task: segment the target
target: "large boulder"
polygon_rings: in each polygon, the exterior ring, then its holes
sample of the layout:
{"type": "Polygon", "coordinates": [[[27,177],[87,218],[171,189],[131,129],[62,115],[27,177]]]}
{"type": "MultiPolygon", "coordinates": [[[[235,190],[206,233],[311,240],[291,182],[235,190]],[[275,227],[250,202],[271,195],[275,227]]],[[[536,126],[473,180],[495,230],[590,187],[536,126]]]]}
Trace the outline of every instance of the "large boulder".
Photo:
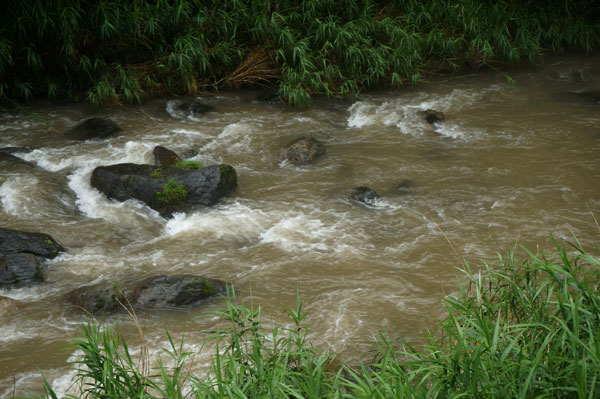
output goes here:
{"type": "Polygon", "coordinates": [[[20,285],[32,282],[43,281],[42,265],[45,259],[54,258],[61,251],[65,249],[50,236],[46,234],[25,232],[2,228],[0,228],[0,286],[11,285],[20,285]]]}
{"type": "Polygon", "coordinates": [[[350,196],[352,200],[371,206],[374,206],[379,198],[379,195],[373,190],[367,187],[361,186],[362,187],[357,187],[352,190],[350,196]]]}
{"type": "Polygon", "coordinates": [[[175,212],[186,212],[200,206],[212,206],[222,197],[234,191],[237,185],[237,175],[235,169],[231,166],[223,164],[210,166],[199,169],[193,167],[155,167],[148,165],[126,163],[99,167],[93,171],[90,184],[108,197],[121,201],[132,199],[140,200],[166,217],[170,216],[175,212]]]}
{"type": "Polygon", "coordinates": [[[83,141],[88,140],[109,138],[122,129],[112,120],[105,118],[90,118],[77,125],[65,133],[65,138],[72,140],[78,140],[83,141]]]}
{"type": "Polygon", "coordinates": [[[171,166],[177,162],[182,161],[178,154],[173,151],[161,146],[155,146],[153,152],[154,162],[155,166],[171,166]]]}
{"type": "Polygon", "coordinates": [[[189,307],[195,305],[204,300],[223,292],[226,286],[224,282],[193,275],[169,276],[159,275],[144,280],[139,283],[132,294],[132,302],[135,307],[144,308],[174,308],[189,307]]]}
{"type": "Polygon", "coordinates": [[[281,148],[279,156],[280,161],[284,161],[284,160],[297,165],[309,163],[321,156],[325,154],[326,150],[322,143],[321,143],[312,137],[308,136],[296,140],[281,148]]]}
{"type": "Polygon", "coordinates": [[[119,311],[126,307],[131,306],[138,309],[161,309],[176,308],[185,309],[199,304],[205,300],[225,291],[226,283],[222,281],[195,275],[186,275],[172,276],[158,275],[136,282],[125,284],[126,288],[120,282],[106,281],[90,286],[81,287],[69,293],[67,297],[70,302],[92,314],[111,313],[119,311]]]}

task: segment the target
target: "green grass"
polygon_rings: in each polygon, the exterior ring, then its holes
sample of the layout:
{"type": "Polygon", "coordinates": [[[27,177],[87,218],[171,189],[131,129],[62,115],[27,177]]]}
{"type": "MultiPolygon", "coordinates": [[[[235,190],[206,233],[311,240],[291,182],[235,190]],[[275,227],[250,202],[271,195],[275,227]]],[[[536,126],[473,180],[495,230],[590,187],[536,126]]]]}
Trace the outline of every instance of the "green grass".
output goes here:
{"type": "Polygon", "coordinates": [[[174,179],[169,179],[166,184],[162,191],[158,191],[155,195],[155,199],[156,203],[163,207],[166,207],[178,205],[186,199],[188,195],[188,193],[185,187],[174,179]]]}
{"type": "MultiPolygon", "coordinates": [[[[183,372],[191,354],[185,352],[170,339],[171,347],[165,350],[175,365],[168,368],[159,361],[151,372],[145,372],[132,359],[125,342],[115,327],[87,324],[83,329],[83,337],[74,344],[84,355],[74,364],[78,371],[77,378],[85,383],[75,397],[98,398],[348,398],[595,398],[600,396],[600,264],[597,255],[589,255],[576,240],[567,248],[556,243],[556,252],[549,256],[525,252],[526,258],[518,261],[511,252],[493,265],[485,264],[477,274],[467,265],[464,270],[458,295],[445,299],[446,316],[421,348],[412,348],[405,344],[393,345],[381,336],[377,362],[353,368],[336,361],[333,354],[317,350],[308,342],[308,332],[301,322],[306,316],[299,301],[296,309],[288,311],[291,321],[289,327],[265,326],[261,319],[261,308],[241,306],[230,293],[224,311],[211,314],[227,322],[227,327],[212,334],[215,348],[209,373],[202,376],[186,376],[183,372]]],[[[45,397],[57,397],[47,384],[45,397]]]]}
{"type": "Polygon", "coordinates": [[[0,16],[0,99],[29,99],[37,96],[83,98],[97,106],[140,101],[147,97],[167,93],[194,95],[201,91],[266,85],[275,89],[280,97],[292,104],[309,104],[313,95],[355,97],[366,89],[418,83],[432,73],[463,67],[501,66],[537,62],[546,54],[563,51],[595,51],[600,43],[600,8],[597,0],[499,1],[465,0],[406,0],[394,2],[378,0],[245,1],[157,0],[137,0],[126,2],[79,0],[14,0],[7,3],[0,16]]]}
{"type": "Polygon", "coordinates": [[[189,161],[181,160],[183,161],[178,161],[173,164],[172,166],[176,168],[184,168],[197,169],[201,169],[204,167],[202,163],[194,161],[189,161]]]}

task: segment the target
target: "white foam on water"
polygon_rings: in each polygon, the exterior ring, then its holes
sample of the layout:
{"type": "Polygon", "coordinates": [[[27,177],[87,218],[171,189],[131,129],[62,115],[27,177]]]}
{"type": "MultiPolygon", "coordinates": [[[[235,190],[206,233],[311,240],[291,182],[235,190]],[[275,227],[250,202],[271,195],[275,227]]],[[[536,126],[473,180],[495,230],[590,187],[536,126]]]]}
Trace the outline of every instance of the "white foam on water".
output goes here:
{"type": "Polygon", "coordinates": [[[171,132],[178,135],[183,135],[191,138],[192,137],[196,138],[198,137],[206,139],[208,139],[212,138],[212,136],[205,133],[203,133],[199,131],[187,129],[172,129],[171,132]]]}
{"type": "Polygon", "coordinates": [[[68,185],[76,194],[76,203],[81,212],[91,218],[102,218],[114,223],[133,223],[136,217],[140,217],[161,220],[159,214],[137,200],[120,202],[107,199],[104,195],[91,186],[90,179],[92,171],[98,166],[119,163],[145,163],[150,152],[159,143],[151,140],[129,141],[120,147],[110,143],[101,146],[97,143],[84,143],[80,145],[54,149],[50,148],[35,150],[22,157],[28,161],[34,162],[44,169],[54,172],[70,169],[75,169],[68,177],[68,185]]]}
{"type": "Polygon", "coordinates": [[[171,236],[188,233],[195,233],[206,239],[218,239],[239,242],[245,242],[260,245],[274,245],[286,251],[334,252],[341,253],[356,250],[359,238],[345,233],[348,229],[345,214],[335,215],[335,222],[329,224],[323,220],[331,219],[332,213],[316,209],[312,211],[271,209],[261,209],[259,204],[247,204],[237,201],[232,204],[222,204],[207,210],[202,210],[187,214],[176,214],[167,223],[164,230],[165,234],[171,236]]]}
{"type": "Polygon", "coordinates": [[[0,201],[5,212],[13,216],[22,217],[31,216],[38,213],[32,203],[35,197],[36,185],[40,182],[36,177],[24,175],[22,176],[10,176],[0,187],[0,201]]]}
{"type": "MultiPolygon", "coordinates": [[[[352,128],[360,128],[374,126],[396,127],[402,134],[420,135],[432,128],[423,120],[421,112],[430,109],[443,112],[448,116],[463,108],[471,106],[477,102],[482,96],[491,91],[499,91],[502,87],[495,85],[479,91],[469,91],[455,88],[451,93],[445,95],[427,94],[413,95],[409,98],[400,97],[377,104],[369,100],[356,102],[348,108],[349,115],[347,119],[347,127],[352,128]]],[[[464,129],[457,121],[448,123],[448,121],[434,124],[433,131],[443,136],[456,139],[476,138],[483,133],[481,131],[464,129]]]]}
{"type": "Polygon", "coordinates": [[[168,100],[166,106],[166,110],[168,114],[174,118],[178,119],[182,119],[186,118],[187,114],[187,110],[183,110],[178,108],[185,102],[182,100],[168,100]]]}
{"type": "Polygon", "coordinates": [[[245,154],[251,152],[251,147],[253,131],[253,126],[248,123],[241,122],[229,124],[224,127],[221,133],[212,139],[209,143],[202,147],[200,152],[219,151],[226,151],[235,154],[245,154]]]}

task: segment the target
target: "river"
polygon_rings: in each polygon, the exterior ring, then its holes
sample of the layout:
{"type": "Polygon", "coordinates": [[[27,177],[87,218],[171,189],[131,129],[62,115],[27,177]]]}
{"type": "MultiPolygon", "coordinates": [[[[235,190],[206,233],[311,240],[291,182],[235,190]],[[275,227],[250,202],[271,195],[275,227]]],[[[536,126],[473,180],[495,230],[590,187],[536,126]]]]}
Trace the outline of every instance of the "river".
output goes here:
{"type": "MultiPolygon", "coordinates": [[[[27,389],[40,390],[41,372],[60,393],[68,389],[71,374],[64,363],[77,355],[64,345],[77,336],[87,315],[64,299],[71,290],[105,280],[135,280],[158,274],[197,274],[234,283],[238,295],[263,307],[263,319],[283,325],[290,322],[284,311],[295,306],[298,292],[308,314],[306,321],[314,346],[334,351],[351,364],[370,358],[378,332],[416,344],[441,315],[442,298],[456,291],[463,260],[478,270],[483,260],[493,262],[497,254],[522,245],[533,251],[552,249],[551,233],[558,239],[571,239],[573,234],[588,246],[599,236],[600,194],[600,55],[555,57],[543,65],[508,72],[515,84],[496,71],[481,71],[411,88],[370,92],[355,101],[317,99],[309,109],[257,102],[255,92],[221,93],[199,97],[215,110],[195,119],[175,110],[176,98],[152,99],[144,104],[100,109],[84,104],[38,102],[18,108],[0,109],[0,147],[25,146],[35,150],[18,156],[34,165],[5,165],[0,171],[0,218],[2,227],[50,233],[67,251],[48,263],[45,283],[18,288],[0,288],[0,295],[24,301],[24,308],[0,321],[0,397],[10,397],[27,389]],[[163,145],[181,154],[193,148],[199,154],[191,158],[205,164],[228,163],[238,170],[238,190],[215,206],[165,219],[138,201],[112,202],[89,185],[94,167],[123,162],[150,163],[155,145],[163,145]],[[62,138],[63,132],[88,117],[110,117],[124,129],[117,136],[103,141],[73,142],[62,138]],[[311,165],[295,166],[278,161],[280,147],[308,133],[326,145],[327,154],[311,165]],[[367,185],[382,196],[376,207],[365,207],[348,199],[351,189],[367,185]],[[428,109],[445,112],[446,121],[434,127],[424,122],[419,112],[428,109]]],[[[209,361],[210,347],[201,348],[203,339],[219,322],[213,317],[197,317],[223,308],[224,299],[216,299],[190,311],[152,311],[138,314],[153,360],[167,344],[166,329],[177,339],[185,332],[185,348],[198,352],[193,369],[202,373],[209,361]]],[[[117,320],[137,351],[135,325],[127,315],[107,316],[108,323],[117,320]]]]}

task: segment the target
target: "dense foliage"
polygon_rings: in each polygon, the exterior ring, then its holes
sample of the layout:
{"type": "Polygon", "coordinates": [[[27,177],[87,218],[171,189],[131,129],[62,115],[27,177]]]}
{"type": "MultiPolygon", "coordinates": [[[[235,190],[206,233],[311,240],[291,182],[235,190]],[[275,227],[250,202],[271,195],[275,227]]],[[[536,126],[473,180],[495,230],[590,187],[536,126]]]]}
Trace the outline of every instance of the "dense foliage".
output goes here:
{"type": "MultiPolygon", "coordinates": [[[[165,350],[167,362],[145,355],[139,363],[133,360],[125,341],[115,328],[91,324],[85,325],[83,337],[74,343],[83,355],[76,363],[78,388],[74,397],[95,398],[425,398],[598,398],[600,392],[600,260],[586,253],[577,242],[571,246],[572,254],[559,245],[553,257],[529,253],[525,261],[517,261],[511,253],[494,266],[485,265],[477,274],[465,269],[466,282],[457,296],[446,299],[447,316],[422,348],[394,347],[382,338],[378,362],[352,368],[311,346],[302,322],[305,316],[300,305],[289,311],[292,321],[288,327],[265,327],[261,321],[261,309],[241,306],[230,296],[226,309],[216,314],[229,326],[213,333],[216,346],[209,375],[193,376],[185,372],[187,363],[193,355],[171,341],[171,348],[165,350]]],[[[57,398],[47,383],[45,398],[57,398]]]]}
{"type": "Polygon", "coordinates": [[[477,66],[499,63],[511,64],[538,61],[545,53],[568,49],[590,51],[598,48],[600,41],[600,2],[596,0],[515,1],[511,0],[411,0],[393,1],[371,0],[246,0],[136,0],[119,2],[106,0],[8,0],[0,15],[0,99],[25,99],[37,96],[69,95],[76,100],[83,92],[94,105],[139,101],[145,97],[162,93],[194,94],[201,90],[262,84],[276,87],[280,96],[293,104],[307,104],[312,94],[355,96],[363,89],[417,82],[429,73],[465,65],[477,66]]]}

